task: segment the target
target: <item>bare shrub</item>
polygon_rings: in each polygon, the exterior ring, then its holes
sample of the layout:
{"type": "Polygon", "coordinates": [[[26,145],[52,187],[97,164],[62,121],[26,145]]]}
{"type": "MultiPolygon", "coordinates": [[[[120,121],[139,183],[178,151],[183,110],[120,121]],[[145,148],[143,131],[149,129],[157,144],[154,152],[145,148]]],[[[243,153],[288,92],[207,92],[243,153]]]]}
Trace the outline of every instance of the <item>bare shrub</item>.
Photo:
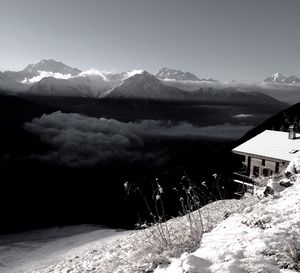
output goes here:
{"type": "Polygon", "coordinates": [[[173,190],[177,192],[181,209],[177,214],[182,217],[171,219],[169,222],[165,212],[164,201],[164,189],[160,184],[158,178],[156,178],[153,189],[152,200],[148,201],[142,190],[138,187],[134,187],[127,182],[124,184],[125,189],[128,194],[132,191],[137,192],[143,200],[147,209],[151,219],[151,223],[144,222],[136,224],[139,229],[143,229],[148,239],[146,242],[152,250],[152,253],[160,254],[161,253],[168,253],[169,256],[177,256],[186,251],[190,252],[196,249],[199,245],[201,241],[203,233],[203,225],[202,216],[200,211],[201,203],[201,197],[199,189],[191,181],[187,176],[183,176],[180,184],[178,188],[173,188],[173,190]]]}
{"type": "MultiPolygon", "coordinates": [[[[186,174],[185,172],[177,186],[171,189],[172,195],[178,202],[178,217],[172,218],[166,215],[165,204],[167,199],[165,195],[167,194],[157,178],[152,182],[152,196],[144,194],[140,187],[127,182],[124,184],[127,194],[135,193],[142,199],[148,212],[148,215],[151,221],[142,221],[137,224],[137,228],[143,233],[143,253],[147,253],[143,259],[144,263],[151,268],[146,272],[151,272],[152,268],[159,265],[162,266],[169,264],[170,258],[176,258],[185,252],[192,252],[199,248],[204,232],[208,232],[212,229],[219,223],[233,213],[243,210],[245,204],[250,202],[239,202],[239,200],[224,200],[221,193],[225,192],[223,187],[218,188],[214,195],[204,181],[197,187],[186,174]],[[220,198],[224,201],[213,202],[220,198]]],[[[217,185],[219,178],[215,173],[213,176],[217,185]]]]}

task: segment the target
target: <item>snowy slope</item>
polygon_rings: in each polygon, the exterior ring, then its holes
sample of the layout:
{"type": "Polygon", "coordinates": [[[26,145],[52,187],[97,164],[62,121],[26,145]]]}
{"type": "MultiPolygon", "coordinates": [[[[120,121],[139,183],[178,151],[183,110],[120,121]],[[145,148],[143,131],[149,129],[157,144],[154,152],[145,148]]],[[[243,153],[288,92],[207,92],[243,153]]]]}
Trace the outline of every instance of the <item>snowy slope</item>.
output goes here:
{"type": "Polygon", "coordinates": [[[233,214],[209,233],[204,234],[200,248],[193,253],[189,254],[185,253],[178,259],[174,259],[170,266],[166,269],[160,268],[156,269],[154,273],[161,273],[205,272],[216,273],[233,272],[237,273],[248,272],[265,272],[284,273],[299,272],[300,268],[300,180],[298,179],[294,186],[285,190],[275,197],[271,196],[262,200],[256,204],[247,208],[241,213],[233,214]],[[293,262],[293,257],[297,262],[293,262]]]}
{"type": "MultiPolygon", "coordinates": [[[[96,273],[121,272],[119,273],[145,272],[147,268],[151,268],[154,260],[160,260],[159,255],[156,251],[155,243],[149,234],[153,232],[153,228],[146,230],[117,232],[113,230],[98,230],[90,232],[83,232],[82,237],[80,234],[66,238],[62,237],[52,242],[46,240],[45,244],[38,240],[36,240],[36,236],[28,236],[28,242],[19,241],[19,247],[23,246],[30,246],[32,239],[33,246],[38,246],[26,255],[26,251],[20,252],[18,251],[13,255],[14,250],[7,247],[0,256],[6,267],[0,267],[0,273],[47,273],[51,272],[60,273],[64,272],[77,273],[85,273],[89,272],[96,273]]],[[[233,212],[240,208],[242,203],[243,208],[245,201],[241,202],[237,200],[224,200],[211,203],[200,209],[203,216],[205,231],[209,229],[222,221],[225,213],[229,211],[233,212]]],[[[179,217],[169,221],[170,232],[177,238],[178,236],[182,238],[189,230],[186,217],[179,217]]],[[[256,200],[247,200],[247,203],[251,203],[256,200]]],[[[174,253],[181,251],[174,249],[174,253]]]]}
{"type": "Polygon", "coordinates": [[[21,273],[33,269],[38,268],[42,265],[50,264],[54,264],[60,259],[61,255],[70,252],[74,253],[83,251],[90,248],[92,243],[96,241],[104,242],[107,240],[111,240],[117,236],[127,234],[124,232],[115,230],[104,227],[84,225],[76,226],[57,227],[49,229],[32,231],[18,234],[4,235],[0,235],[0,273],[21,273]]]}
{"type": "MultiPolygon", "coordinates": [[[[272,196],[260,199],[254,196],[239,200],[224,200],[211,203],[200,209],[205,232],[200,246],[195,252],[182,254],[179,258],[171,258],[171,264],[166,267],[170,253],[176,256],[176,248],[165,252],[156,253],[155,239],[150,239],[154,229],[118,233],[110,232],[94,231],[86,234],[85,238],[78,235],[50,243],[50,247],[38,245],[34,252],[36,256],[29,252],[29,256],[14,256],[16,262],[9,262],[9,255],[13,254],[12,250],[5,244],[0,267],[0,273],[25,272],[39,273],[60,272],[84,273],[89,272],[97,273],[116,272],[128,273],[133,272],[148,272],[163,273],[189,272],[220,273],[286,273],[299,272],[300,256],[298,258],[298,264],[292,260],[297,260],[297,255],[300,251],[300,184],[299,178],[294,186],[286,189],[274,197],[272,196]],[[4,266],[10,264],[9,268],[4,266]],[[225,215],[230,215],[227,219],[225,215]]],[[[167,222],[171,236],[180,236],[189,240],[189,235],[184,233],[189,230],[187,217],[178,217],[167,222]]],[[[30,243],[22,242],[18,247],[25,246],[30,243]]],[[[177,244],[178,249],[183,246],[181,244],[177,244]]],[[[35,244],[41,244],[37,240],[35,244]]]]}

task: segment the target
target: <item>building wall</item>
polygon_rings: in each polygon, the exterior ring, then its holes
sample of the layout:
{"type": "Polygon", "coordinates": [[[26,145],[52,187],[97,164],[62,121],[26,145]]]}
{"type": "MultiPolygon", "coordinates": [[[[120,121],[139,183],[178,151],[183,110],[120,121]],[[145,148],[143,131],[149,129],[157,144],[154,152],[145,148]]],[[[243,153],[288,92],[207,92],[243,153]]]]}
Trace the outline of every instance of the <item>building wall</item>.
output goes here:
{"type": "MultiPolygon", "coordinates": [[[[249,170],[249,173],[250,177],[257,176],[269,176],[284,171],[287,165],[287,162],[277,161],[273,161],[265,159],[251,157],[251,162],[249,170]]],[[[247,158],[245,162],[248,162],[247,158]]]]}

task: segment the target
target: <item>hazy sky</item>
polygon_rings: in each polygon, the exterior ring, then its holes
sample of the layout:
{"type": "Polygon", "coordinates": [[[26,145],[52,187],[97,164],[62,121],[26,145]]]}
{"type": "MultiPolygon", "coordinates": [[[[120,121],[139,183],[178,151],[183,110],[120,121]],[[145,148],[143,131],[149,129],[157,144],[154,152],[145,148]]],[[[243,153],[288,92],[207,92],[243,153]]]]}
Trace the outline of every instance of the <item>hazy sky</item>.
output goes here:
{"type": "Polygon", "coordinates": [[[96,68],[102,70],[117,70],[144,69],[153,73],[163,67],[177,68],[186,71],[190,71],[200,77],[210,77],[222,80],[237,80],[258,81],[277,71],[300,76],[300,0],[84,0],[0,0],[0,69],[22,69],[28,64],[47,58],[52,58],[81,69],[96,68]]]}

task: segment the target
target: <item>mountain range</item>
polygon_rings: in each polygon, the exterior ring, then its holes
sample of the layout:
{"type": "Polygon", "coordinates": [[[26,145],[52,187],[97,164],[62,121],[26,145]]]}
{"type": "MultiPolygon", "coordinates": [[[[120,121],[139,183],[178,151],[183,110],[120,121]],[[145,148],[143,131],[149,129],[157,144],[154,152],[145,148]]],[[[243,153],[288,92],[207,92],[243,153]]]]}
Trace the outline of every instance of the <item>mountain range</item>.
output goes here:
{"type": "MultiPolygon", "coordinates": [[[[212,79],[201,79],[189,72],[167,68],[163,68],[154,75],[142,70],[125,71],[120,73],[116,73],[93,70],[83,71],[77,68],[73,68],[60,62],[51,59],[49,60],[42,60],[35,64],[31,64],[20,71],[10,71],[0,72],[0,89],[12,92],[22,91],[22,94],[49,96],[80,97],[97,98],[108,98],[127,99],[131,98],[136,99],[195,101],[213,102],[230,101],[236,103],[240,101],[251,103],[256,100],[271,103],[272,94],[263,90],[256,86],[249,91],[249,87],[241,88],[236,84],[225,84],[212,79]],[[259,93],[254,91],[265,93],[265,96],[259,93]]],[[[282,74],[277,73],[266,79],[264,83],[300,83],[300,79],[294,76],[285,76],[282,74]]],[[[274,99],[279,99],[275,95],[274,99]]]]}
{"type": "Polygon", "coordinates": [[[233,88],[217,89],[210,87],[203,87],[190,92],[172,86],[164,85],[157,77],[145,71],[143,73],[135,75],[126,79],[118,86],[102,93],[101,97],[105,98],[130,99],[128,98],[139,99],[164,100],[171,101],[183,101],[195,103],[216,104],[257,104],[280,104],[280,102],[269,96],[258,92],[241,92],[233,88]]]}

